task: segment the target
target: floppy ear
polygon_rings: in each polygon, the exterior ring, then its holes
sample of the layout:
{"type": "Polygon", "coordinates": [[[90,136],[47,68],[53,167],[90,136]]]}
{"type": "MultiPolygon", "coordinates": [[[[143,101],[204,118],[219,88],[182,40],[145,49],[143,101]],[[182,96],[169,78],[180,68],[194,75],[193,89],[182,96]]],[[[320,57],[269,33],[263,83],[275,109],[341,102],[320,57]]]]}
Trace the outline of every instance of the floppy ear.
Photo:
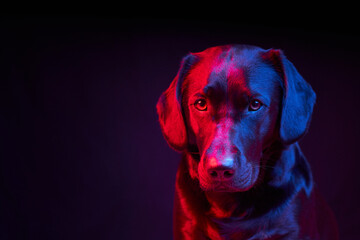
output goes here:
{"type": "Polygon", "coordinates": [[[277,70],[281,73],[283,80],[283,96],[280,129],[280,138],[284,144],[292,144],[301,138],[306,132],[309,126],[313,109],[316,99],[316,95],[311,86],[303,79],[294,66],[285,56],[281,50],[270,49],[266,54],[276,66],[277,70]]]}
{"type": "Polygon", "coordinates": [[[180,151],[184,150],[187,144],[187,133],[183,116],[181,104],[182,98],[181,94],[182,84],[188,72],[197,59],[193,54],[189,54],[183,58],[180,68],[177,75],[172,82],[169,87],[160,97],[157,103],[157,111],[162,132],[168,144],[175,150],[180,151]]]}

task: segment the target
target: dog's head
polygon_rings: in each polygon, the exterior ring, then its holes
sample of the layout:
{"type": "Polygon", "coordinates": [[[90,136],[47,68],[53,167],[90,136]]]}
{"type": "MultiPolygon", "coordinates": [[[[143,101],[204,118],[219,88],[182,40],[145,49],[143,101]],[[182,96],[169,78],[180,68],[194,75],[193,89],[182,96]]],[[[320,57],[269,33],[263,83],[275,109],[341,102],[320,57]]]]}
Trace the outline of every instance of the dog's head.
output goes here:
{"type": "Polygon", "coordinates": [[[190,155],[188,165],[191,176],[199,180],[201,188],[206,191],[218,191],[235,192],[249,190],[258,180],[260,171],[263,167],[262,159],[265,149],[269,148],[273,142],[277,141],[285,145],[289,145],[295,142],[305,134],[309,124],[315,99],[315,94],[310,86],[301,76],[280,50],[264,50],[258,47],[239,45],[229,45],[210,48],[202,52],[187,55],[183,60],[179,72],[167,90],[163,93],[158,102],[157,107],[161,128],[166,140],[171,147],[178,151],[184,151],[190,155]]]}

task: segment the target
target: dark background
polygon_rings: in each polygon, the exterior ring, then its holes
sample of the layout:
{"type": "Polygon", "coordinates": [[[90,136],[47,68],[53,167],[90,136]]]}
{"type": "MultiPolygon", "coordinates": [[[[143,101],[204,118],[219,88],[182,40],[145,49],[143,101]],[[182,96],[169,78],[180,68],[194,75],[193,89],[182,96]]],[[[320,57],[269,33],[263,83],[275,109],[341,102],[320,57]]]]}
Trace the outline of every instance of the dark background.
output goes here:
{"type": "Polygon", "coordinates": [[[180,156],[169,148],[161,134],[155,109],[158,97],[169,85],[177,71],[182,57],[189,52],[198,52],[212,46],[231,43],[253,44],[265,48],[281,48],[302,75],[313,87],[318,96],[310,131],[300,143],[312,167],[315,181],[335,213],[339,224],[342,240],[360,239],[358,217],[360,213],[359,148],[360,128],[359,99],[360,82],[359,75],[359,31],[351,22],[322,19],[315,22],[281,21],[270,19],[257,22],[233,17],[221,18],[200,17],[186,18],[122,18],[114,16],[31,16],[6,15],[1,17],[0,104],[0,239],[172,239],[172,209],[175,175],[180,156]]]}

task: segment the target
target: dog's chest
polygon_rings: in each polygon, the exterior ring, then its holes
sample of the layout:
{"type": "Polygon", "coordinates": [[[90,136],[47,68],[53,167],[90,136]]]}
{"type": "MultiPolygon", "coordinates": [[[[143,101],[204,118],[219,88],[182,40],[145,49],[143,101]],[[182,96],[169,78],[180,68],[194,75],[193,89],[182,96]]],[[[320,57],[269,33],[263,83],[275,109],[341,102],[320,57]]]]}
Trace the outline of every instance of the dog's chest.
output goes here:
{"type": "Polygon", "coordinates": [[[274,229],[268,230],[270,229],[258,230],[231,230],[231,232],[224,233],[223,231],[217,231],[213,228],[212,230],[208,229],[207,239],[216,240],[283,240],[287,240],[296,239],[296,231],[283,229],[274,229]]]}
{"type": "Polygon", "coordinates": [[[209,225],[207,233],[209,239],[216,240],[286,240],[297,239],[298,231],[298,226],[294,218],[294,215],[284,214],[278,218],[272,219],[256,219],[247,221],[234,219],[226,221],[214,221],[209,225]]]}

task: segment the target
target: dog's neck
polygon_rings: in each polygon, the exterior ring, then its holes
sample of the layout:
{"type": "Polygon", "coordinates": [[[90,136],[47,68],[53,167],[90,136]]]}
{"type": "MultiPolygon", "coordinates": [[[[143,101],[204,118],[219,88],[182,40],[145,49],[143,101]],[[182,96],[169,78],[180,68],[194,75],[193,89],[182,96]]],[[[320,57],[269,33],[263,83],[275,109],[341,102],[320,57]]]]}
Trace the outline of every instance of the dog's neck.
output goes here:
{"type": "Polygon", "coordinates": [[[244,217],[247,213],[246,209],[241,209],[241,202],[239,202],[239,198],[234,193],[218,192],[206,192],[205,195],[210,205],[210,210],[206,213],[210,216],[217,218],[227,218],[235,216],[239,218],[240,218],[244,217]]]}

